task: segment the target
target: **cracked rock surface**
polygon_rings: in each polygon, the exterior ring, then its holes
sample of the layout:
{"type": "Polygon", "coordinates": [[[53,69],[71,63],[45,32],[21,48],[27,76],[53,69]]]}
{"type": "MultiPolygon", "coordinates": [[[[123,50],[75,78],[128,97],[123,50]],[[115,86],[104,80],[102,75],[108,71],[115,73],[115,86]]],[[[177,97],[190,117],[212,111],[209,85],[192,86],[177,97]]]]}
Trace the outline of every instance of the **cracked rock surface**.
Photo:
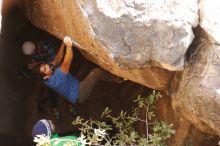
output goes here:
{"type": "Polygon", "coordinates": [[[189,120],[202,130],[207,132],[214,133],[220,133],[219,125],[220,117],[219,111],[220,109],[220,95],[216,91],[220,85],[220,68],[219,63],[220,47],[212,44],[208,42],[208,41],[204,39],[200,39],[198,43],[197,49],[198,53],[194,56],[189,64],[185,68],[181,77],[181,81],[179,85],[178,89],[173,96],[173,107],[178,111],[184,115],[189,120]]]}

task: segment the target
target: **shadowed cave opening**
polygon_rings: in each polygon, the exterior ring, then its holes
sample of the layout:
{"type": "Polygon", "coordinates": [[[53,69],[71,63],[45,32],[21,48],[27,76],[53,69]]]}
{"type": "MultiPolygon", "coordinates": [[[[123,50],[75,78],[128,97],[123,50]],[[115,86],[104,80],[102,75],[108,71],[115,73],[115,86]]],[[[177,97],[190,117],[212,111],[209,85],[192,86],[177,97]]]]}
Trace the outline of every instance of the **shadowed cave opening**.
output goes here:
{"type": "MultiPolygon", "coordinates": [[[[16,7],[10,11],[7,15],[3,16],[0,44],[0,67],[1,71],[0,78],[1,80],[0,85],[1,121],[0,119],[1,129],[0,127],[1,143],[5,146],[19,145],[23,146],[28,145],[28,146],[33,145],[31,135],[31,130],[34,123],[41,118],[52,119],[56,126],[56,131],[59,133],[69,132],[74,130],[71,125],[73,118],[68,109],[68,104],[62,97],[58,98],[58,111],[60,112],[62,119],[61,121],[57,120],[53,114],[51,104],[47,96],[43,105],[46,113],[38,113],[36,97],[38,91],[38,81],[30,79],[18,77],[17,70],[23,65],[28,63],[27,57],[23,53],[21,47],[24,41],[42,38],[53,37],[54,42],[59,44],[60,40],[48,33],[33,26],[21,13],[16,7]]],[[[133,98],[139,94],[147,94],[152,90],[130,81],[126,81],[122,83],[100,81],[86,102],[82,104],[75,105],[77,114],[83,117],[88,118],[100,119],[100,116],[106,107],[110,107],[114,113],[120,112],[122,110],[129,110],[133,103],[133,98]]],[[[88,73],[90,71],[97,66],[83,57],[78,49],[74,47],[74,59],[72,62],[72,71],[71,73],[75,75],[83,65],[87,66],[85,67],[78,78],[81,81],[88,73]]]]}

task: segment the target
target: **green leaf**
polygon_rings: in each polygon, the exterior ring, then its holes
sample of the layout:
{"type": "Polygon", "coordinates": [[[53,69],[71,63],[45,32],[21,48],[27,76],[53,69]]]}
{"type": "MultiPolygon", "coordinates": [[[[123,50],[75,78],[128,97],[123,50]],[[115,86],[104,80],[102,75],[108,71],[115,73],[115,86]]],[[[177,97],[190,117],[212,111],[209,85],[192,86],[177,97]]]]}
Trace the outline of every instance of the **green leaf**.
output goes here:
{"type": "Polygon", "coordinates": [[[152,111],[148,112],[147,116],[148,114],[148,119],[151,120],[154,116],[155,118],[155,115],[153,111],[152,111]]]}
{"type": "Polygon", "coordinates": [[[139,108],[141,108],[146,104],[142,101],[143,100],[139,101],[138,106],[139,104],[139,108]]]}
{"type": "Polygon", "coordinates": [[[149,136],[150,140],[151,143],[155,146],[156,146],[161,142],[162,138],[155,133],[153,135],[149,136]]]}
{"type": "Polygon", "coordinates": [[[103,117],[108,115],[112,112],[110,108],[109,110],[109,107],[106,107],[104,111],[105,112],[102,112],[101,118],[103,118],[103,117]]]}

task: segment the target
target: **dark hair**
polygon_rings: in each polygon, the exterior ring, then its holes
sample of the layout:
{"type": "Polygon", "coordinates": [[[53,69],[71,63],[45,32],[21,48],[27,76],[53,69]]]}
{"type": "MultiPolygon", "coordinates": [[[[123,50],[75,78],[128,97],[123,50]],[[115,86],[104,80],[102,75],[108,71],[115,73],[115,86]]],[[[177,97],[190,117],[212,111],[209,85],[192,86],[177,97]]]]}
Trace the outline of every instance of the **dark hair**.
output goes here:
{"type": "Polygon", "coordinates": [[[55,68],[56,67],[52,64],[49,64],[49,66],[52,72],[54,72],[55,68]]]}
{"type": "Polygon", "coordinates": [[[43,79],[46,75],[46,74],[40,71],[40,65],[42,64],[40,64],[36,65],[33,69],[32,67],[33,74],[35,79],[39,80],[43,80],[43,79]]]}

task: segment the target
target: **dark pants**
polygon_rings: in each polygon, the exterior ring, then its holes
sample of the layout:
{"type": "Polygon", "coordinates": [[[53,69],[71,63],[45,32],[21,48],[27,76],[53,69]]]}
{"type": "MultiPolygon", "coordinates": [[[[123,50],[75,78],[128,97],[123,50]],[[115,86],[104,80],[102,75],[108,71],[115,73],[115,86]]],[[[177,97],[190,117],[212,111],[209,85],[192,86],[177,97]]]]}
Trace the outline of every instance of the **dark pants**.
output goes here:
{"type": "Polygon", "coordinates": [[[52,89],[48,87],[47,88],[48,93],[50,104],[51,102],[51,106],[54,108],[57,108],[58,106],[58,94],[52,89]]]}

